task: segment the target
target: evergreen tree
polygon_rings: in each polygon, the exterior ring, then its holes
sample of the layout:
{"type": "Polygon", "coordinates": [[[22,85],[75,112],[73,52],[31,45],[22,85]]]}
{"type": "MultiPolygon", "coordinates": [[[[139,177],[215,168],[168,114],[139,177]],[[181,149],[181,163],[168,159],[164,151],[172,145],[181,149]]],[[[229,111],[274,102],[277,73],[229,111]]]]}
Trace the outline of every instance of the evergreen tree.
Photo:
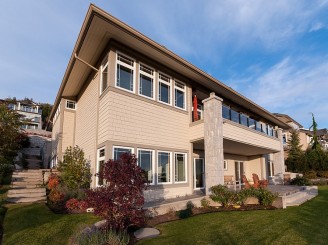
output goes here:
{"type": "Polygon", "coordinates": [[[287,167],[289,171],[303,172],[307,169],[304,163],[304,154],[301,148],[299,133],[296,129],[291,131],[291,136],[288,140],[288,157],[286,160],[287,167]]]}
{"type": "Polygon", "coordinates": [[[312,112],[312,124],[310,128],[310,131],[312,128],[313,132],[313,136],[311,141],[310,144],[312,144],[312,150],[316,151],[320,151],[321,149],[321,145],[319,141],[319,137],[317,135],[317,126],[318,126],[315,120],[314,115],[312,112]]]}

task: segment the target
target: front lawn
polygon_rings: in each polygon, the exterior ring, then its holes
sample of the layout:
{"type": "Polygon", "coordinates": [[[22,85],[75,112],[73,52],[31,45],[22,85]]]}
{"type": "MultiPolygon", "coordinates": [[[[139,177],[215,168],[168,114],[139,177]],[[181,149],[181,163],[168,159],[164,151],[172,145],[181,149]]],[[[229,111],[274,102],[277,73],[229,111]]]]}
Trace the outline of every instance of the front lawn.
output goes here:
{"type": "Polygon", "coordinates": [[[72,215],[62,214],[55,214],[51,211],[48,208],[45,204],[18,204],[16,205],[9,205],[4,222],[4,233],[3,244],[10,245],[14,245],[21,244],[19,245],[60,244],[67,244],[69,239],[77,229],[83,226],[90,225],[98,221],[100,219],[92,214],[76,214],[72,215]]]}
{"type": "Polygon", "coordinates": [[[319,187],[319,196],[298,207],[290,207],[284,210],[239,211],[231,212],[223,212],[213,213],[195,216],[187,219],[161,224],[156,227],[162,232],[159,237],[152,239],[141,241],[138,244],[201,244],[299,244],[327,244],[328,238],[328,186],[319,187]]]}

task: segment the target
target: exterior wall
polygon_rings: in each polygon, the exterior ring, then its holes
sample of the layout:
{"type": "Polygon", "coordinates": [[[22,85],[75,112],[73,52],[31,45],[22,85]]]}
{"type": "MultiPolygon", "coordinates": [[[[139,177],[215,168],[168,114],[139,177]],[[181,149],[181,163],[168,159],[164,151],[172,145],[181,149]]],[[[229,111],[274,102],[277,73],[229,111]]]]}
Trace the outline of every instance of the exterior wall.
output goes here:
{"type": "Polygon", "coordinates": [[[58,118],[53,122],[52,133],[52,140],[51,155],[53,163],[54,165],[57,162],[56,156],[60,161],[62,156],[61,142],[62,138],[61,125],[61,119],[62,121],[61,115],[63,114],[59,114],[58,118]]]}
{"type": "Polygon", "coordinates": [[[198,120],[200,121],[194,122],[192,123],[189,128],[189,137],[191,141],[194,141],[199,139],[203,139],[204,137],[204,121],[202,120],[198,120]]]}
{"type": "Polygon", "coordinates": [[[68,146],[74,146],[74,141],[75,123],[75,111],[71,110],[64,110],[63,113],[64,114],[63,121],[63,133],[62,138],[63,136],[62,145],[62,150],[64,153],[68,146]]]}
{"type": "Polygon", "coordinates": [[[302,150],[305,151],[309,146],[309,137],[306,133],[302,132],[299,131],[300,143],[302,146],[302,150]]]}
{"type": "Polygon", "coordinates": [[[275,138],[268,136],[256,131],[228,120],[224,120],[223,127],[223,136],[224,138],[243,143],[250,145],[258,146],[264,148],[272,149],[273,150],[280,151],[280,141],[276,138],[275,138]]]}
{"type": "MultiPolygon", "coordinates": [[[[98,105],[98,92],[99,76],[95,75],[89,82],[79,95],[77,102],[76,116],[75,127],[75,134],[74,145],[77,145],[83,149],[85,154],[85,158],[89,160],[91,165],[91,173],[95,174],[96,154],[97,125],[98,105]]],[[[93,181],[94,184],[94,178],[93,181]]]]}

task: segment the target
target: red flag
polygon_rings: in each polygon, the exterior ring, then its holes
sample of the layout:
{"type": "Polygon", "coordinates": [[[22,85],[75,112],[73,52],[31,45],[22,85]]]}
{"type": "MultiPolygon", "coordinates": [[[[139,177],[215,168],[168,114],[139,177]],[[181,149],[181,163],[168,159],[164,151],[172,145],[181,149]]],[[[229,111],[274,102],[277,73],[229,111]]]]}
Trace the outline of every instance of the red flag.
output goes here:
{"type": "Polygon", "coordinates": [[[198,109],[197,97],[195,94],[193,101],[193,109],[194,121],[198,121],[199,120],[198,113],[197,109],[198,109]]]}

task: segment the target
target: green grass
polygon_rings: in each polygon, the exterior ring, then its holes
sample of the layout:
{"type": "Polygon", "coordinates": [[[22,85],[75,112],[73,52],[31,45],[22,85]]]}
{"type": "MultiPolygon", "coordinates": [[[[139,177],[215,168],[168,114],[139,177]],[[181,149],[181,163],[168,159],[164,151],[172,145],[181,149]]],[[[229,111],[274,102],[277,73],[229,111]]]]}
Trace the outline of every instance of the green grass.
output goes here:
{"type": "Polygon", "coordinates": [[[246,244],[327,244],[328,238],[328,186],[319,187],[319,196],[298,207],[290,207],[284,210],[239,211],[231,212],[214,213],[195,216],[187,219],[163,224],[156,226],[162,232],[159,237],[152,239],[140,241],[138,244],[166,244],[246,244]]]}
{"type": "Polygon", "coordinates": [[[75,215],[55,214],[44,204],[31,204],[27,205],[21,204],[7,206],[8,208],[4,222],[4,237],[3,244],[10,245],[14,245],[21,244],[19,245],[62,244],[67,244],[70,238],[78,228],[95,223],[100,219],[92,214],[73,214],[75,215]]]}

